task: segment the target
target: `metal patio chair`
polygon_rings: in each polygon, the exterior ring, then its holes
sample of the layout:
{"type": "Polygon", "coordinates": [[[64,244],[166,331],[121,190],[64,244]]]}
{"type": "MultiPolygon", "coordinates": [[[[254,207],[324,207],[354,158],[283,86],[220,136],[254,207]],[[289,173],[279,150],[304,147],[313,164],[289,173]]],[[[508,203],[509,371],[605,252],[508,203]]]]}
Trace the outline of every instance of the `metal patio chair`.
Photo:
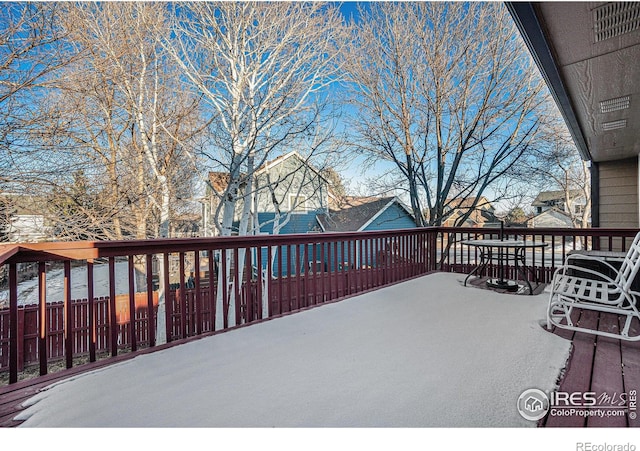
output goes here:
{"type": "Polygon", "coordinates": [[[576,254],[568,255],[563,266],[554,273],[547,312],[547,328],[554,326],[564,329],[589,333],[619,339],[634,341],[640,340],[640,327],[631,328],[634,318],[640,321],[638,306],[639,292],[632,291],[632,285],[640,267],[640,231],[634,239],[619,268],[615,268],[604,257],[576,254]],[[585,327],[574,321],[572,314],[576,308],[616,314],[625,318],[622,328],[618,333],[614,333],[585,327]],[[602,270],[592,268],[595,262],[602,270]]]}

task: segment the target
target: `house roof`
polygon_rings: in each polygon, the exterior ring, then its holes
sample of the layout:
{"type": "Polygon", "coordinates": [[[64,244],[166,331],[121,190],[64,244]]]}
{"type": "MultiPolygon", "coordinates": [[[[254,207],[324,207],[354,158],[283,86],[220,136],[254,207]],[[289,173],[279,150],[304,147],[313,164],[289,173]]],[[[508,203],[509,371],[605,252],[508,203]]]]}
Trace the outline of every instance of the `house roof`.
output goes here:
{"type": "Polygon", "coordinates": [[[302,163],[308,167],[319,177],[326,181],[325,177],[312,165],[296,151],[291,151],[272,160],[266,162],[255,171],[256,175],[266,171],[267,170],[282,163],[290,158],[295,157],[302,163]]]}
{"type": "MultiPolygon", "coordinates": [[[[529,219],[525,222],[530,226],[535,227],[537,222],[551,219],[552,220],[556,220],[560,223],[566,223],[567,226],[571,226],[572,222],[571,216],[567,213],[556,208],[552,208],[543,212],[529,219]]],[[[549,224],[544,226],[550,226],[549,224]]]]}
{"type": "MultiPolygon", "coordinates": [[[[348,208],[354,207],[373,202],[377,201],[381,199],[380,197],[370,196],[336,196],[330,193],[329,200],[329,207],[333,210],[340,210],[348,208]]],[[[387,199],[391,199],[388,196],[387,199]]]]}
{"type": "Polygon", "coordinates": [[[217,192],[220,193],[224,192],[227,187],[230,178],[229,173],[225,172],[209,172],[209,180],[213,189],[217,192]]]}
{"type": "MultiPolygon", "coordinates": [[[[565,196],[565,192],[562,190],[553,190],[551,191],[546,191],[540,192],[536,198],[531,205],[534,206],[544,206],[547,202],[560,200],[564,200],[565,196]]],[[[580,190],[570,190],[570,197],[576,197],[581,195],[580,190]]]]}
{"type": "MultiPolygon", "coordinates": [[[[452,209],[465,209],[474,208],[474,203],[476,201],[476,197],[468,197],[463,199],[457,198],[447,200],[447,205],[452,209]]],[[[490,201],[486,197],[482,196],[478,200],[477,204],[475,208],[494,209],[490,201]]]]}
{"type": "Polygon", "coordinates": [[[328,214],[321,214],[317,216],[317,220],[325,232],[339,232],[356,231],[360,230],[373,220],[379,214],[395,202],[410,215],[412,215],[396,197],[373,198],[369,197],[351,198],[356,205],[338,210],[332,211],[328,214]]]}
{"type": "Polygon", "coordinates": [[[634,2],[505,2],[555,100],[566,122],[583,159],[598,162],[636,157],[640,151],[640,136],[637,125],[640,121],[640,109],[635,99],[640,88],[640,29],[637,25],[637,16],[640,11],[640,3],[634,2]]]}

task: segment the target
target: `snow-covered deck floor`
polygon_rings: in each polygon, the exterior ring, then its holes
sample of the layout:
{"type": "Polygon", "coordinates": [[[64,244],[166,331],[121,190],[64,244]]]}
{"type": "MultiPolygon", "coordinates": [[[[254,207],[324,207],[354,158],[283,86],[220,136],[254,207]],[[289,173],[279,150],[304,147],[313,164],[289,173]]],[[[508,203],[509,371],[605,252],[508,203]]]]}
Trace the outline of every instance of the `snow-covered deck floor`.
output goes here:
{"type": "Polygon", "coordinates": [[[515,296],[462,286],[464,275],[437,273],[331,304],[141,356],[55,384],[32,398],[19,418],[27,420],[21,426],[106,427],[237,427],[241,426],[258,427],[417,427],[536,426],[520,417],[516,409],[517,399],[526,388],[553,389],[569,354],[570,342],[545,331],[539,323],[545,316],[546,296],[515,296]]]}

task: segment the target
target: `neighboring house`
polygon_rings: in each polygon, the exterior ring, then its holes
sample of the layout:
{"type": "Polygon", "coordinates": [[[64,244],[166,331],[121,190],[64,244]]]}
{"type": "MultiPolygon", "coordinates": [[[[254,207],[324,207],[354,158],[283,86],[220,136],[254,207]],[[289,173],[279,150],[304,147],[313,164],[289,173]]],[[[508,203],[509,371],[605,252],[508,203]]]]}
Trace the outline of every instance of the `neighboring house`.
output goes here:
{"type": "Polygon", "coordinates": [[[51,228],[46,226],[44,216],[31,214],[17,214],[10,217],[6,232],[7,238],[9,242],[17,243],[18,242],[38,242],[47,240],[50,236],[51,232],[51,228]]]}
{"type": "Polygon", "coordinates": [[[368,231],[413,228],[417,227],[411,212],[395,197],[376,198],[368,197],[366,198],[350,198],[342,209],[319,215],[317,221],[322,231],[327,232],[368,231]]]}
{"type": "Polygon", "coordinates": [[[557,190],[555,191],[541,191],[531,205],[535,208],[535,213],[540,214],[550,209],[553,209],[570,214],[580,216],[584,210],[586,203],[584,195],[582,195],[580,190],[571,190],[569,193],[569,206],[567,204],[564,190],[557,190]]]}
{"type": "Polygon", "coordinates": [[[257,219],[256,230],[259,226],[260,233],[277,234],[303,233],[320,231],[317,224],[316,215],[328,212],[329,206],[329,184],[319,171],[301,157],[297,152],[293,151],[265,164],[255,172],[255,208],[257,212],[257,219]]]}
{"type": "Polygon", "coordinates": [[[526,221],[526,227],[551,228],[569,228],[573,227],[572,217],[569,214],[554,208],[550,209],[547,209],[526,221]]]}
{"type": "MultiPolygon", "coordinates": [[[[396,197],[345,197],[339,209],[333,209],[326,213],[318,214],[316,218],[320,231],[326,233],[375,231],[416,228],[417,226],[414,217],[406,206],[396,197]]],[[[325,262],[316,262],[316,268],[321,268],[335,270],[335,261],[341,262],[344,255],[340,252],[348,252],[352,254],[347,260],[354,262],[355,267],[366,266],[373,266],[377,264],[378,255],[362,254],[355,250],[359,247],[357,239],[350,248],[345,241],[345,249],[339,250],[324,246],[325,262]],[[332,254],[335,250],[337,255],[332,254]]],[[[342,263],[338,263],[338,270],[347,269],[342,263]]],[[[316,251],[317,256],[323,255],[319,245],[316,251]]],[[[385,252],[382,248],[378,252],[385,252]]]]}
{"type": "Polygon", "coordinates": [[[53,229],[47,222],[44,216],[36,212],[42,208],[42,202],[32,196],[10,193],[0,193],[0,241],[16,243],[21,242],[39,242],[51,239],[53,234],[53,229]]]}
{"type": "Polygon", "coordinates": [[[169,236],[173,238],[179,238],[200,237],[200,229],[201,219],[200,215],[188,214],[182,215],[172,219],[170,225],[170,232],[169,236]]]}
{"type": "MultiPolygon", "coordinates": [[[[329,189],[327,180],[311,165],[294,151],[266,163],[255,171],[253,182],[253,209],[250,221],[251,229],[262,234],[306,233],[320,231],[316,219],[317,214],[328,212],[329,189]]],[[[222,195],[226,190],[229,178],[227,173],[211,172],[209,176],[209,182],[203,205],[203,234],[212,236],[217,234],[214,218],[222,195]]],[[[236,232],[239,222],[242,209],[242,200],[236,206],[234,221],[236,232]]],[[[247,184],[242,184],[239,190],[244,190],[247,184]]]]}
{"type": "MultiPolygon", "coordinates": [[[[339,199],[330,193],[328,181],[296,152],[292,152],[265,164],[255,172],[253,183],[255,192],[253,198],[252,229],[261,234],[290,234],[403,229],[416,227],[416,223],[408,209],[396,197],[354,197],[344,196],[339,199]]],[[[204,201],[203,222],[205,229],[214,230],[212,215],[219,204],[220,194],[224,193],[228,182],[228,175],[220,173],[210,173],[208,191],[204,201]]],[[[284,248],[281,256],[279,251],[273,252],[273,275],[289,273],[294,255],[292,249],[284,248]]],[[[335,250],[324,248],[325,262],[315,262],[318,268],[333,268],[339,256],[331,254],[335,250]]],[[[312,266],[312,251],[294,253],[304,259],[297,264],[306,270],[312,266]]],[[[267,248],[262,249],[262,265],[264,270],[267,265],[267,248]]],[[[242,205],[237,207],[234,224],[238,227],[242,205]]],[[[364,261],[357,264],[372,265],[372,261],[364,261]]],[[[252,255],[254,270],[257,256],[252,255]]],[[[321,255],[319,244],[316,259],[321,255]]]]}
{"type": "Polygon", "coordinates": [[[209,172],[205,195],[201,200],[202,210],[202,219],[201,232],[202,236],[215,236],[219,234],[213,219],[217,209],[219,208],[220,198],[224,192],[228,184],[230,174],[222,172],[209,172]]]}
{"type": "MultiPolygon", "coordinates": [[[[380,230],[410,228],[417,226],[409,210],[396,197],[359,197],[345,196],[339,199],[331,195],[327,180],[295,151],[267,163],[258,169],[254,175],[254,210],[252,219],[255,230],[262,234],[281,234],[380,230]]],[[[216,209],[221,194],[225,191],[228,181],[228,175],[221,173],[210,173],[208,190],[204,201],[203,222],[205,230],[211,230],[213,222],[211,215],[216,209]]],[[[241,210],[239,205],[234,222],[238,223],[241,210]]]]}
{"type": "Polygon", "coordinates": [[[556,190],[554,191],[544,191],[539,193],[535,200],[531,204],[535,209],[536,216],[530,219],[526,224],[530,227],[574,227],[581,224],[584,216],[588,215],[586,219],[590,223],[590,218],[586,209],[586,200],[584,194],[579,190],[571,190],[569,193],[569,200],[568,204],[564,190],[556,190]]]}
{"type": "Polygon", "coordinates": [[[443,222],[443,226],[448,227],[494,227],[499,225],[500,221],[495,215],[495,209],[486,197],[482,196],[476,202],[476,198],[454,199],[446,202],[448,206],[445,212],[446,218],[443,222]],[[467,219],[461,222],[461,218],[469,212],[470,209],[471,211],[467,219]]]}

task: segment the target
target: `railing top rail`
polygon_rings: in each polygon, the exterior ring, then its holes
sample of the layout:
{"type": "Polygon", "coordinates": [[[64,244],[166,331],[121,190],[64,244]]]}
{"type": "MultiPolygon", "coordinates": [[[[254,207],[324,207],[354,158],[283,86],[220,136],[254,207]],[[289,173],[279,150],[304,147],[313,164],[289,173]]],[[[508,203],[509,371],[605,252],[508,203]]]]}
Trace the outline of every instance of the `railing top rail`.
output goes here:
{"type": "MultiPolygon", "coordinates": [[[[340,232],[268,235],[191,238],[179,238],[136,240],[24,243],[9,245],[0,245],[0,264],[60,260],[89,260],[107,257],[156,254],[171,252],[183,252],[265,246],[312,244],[346,240],[384,238],[409,235],[421,232],[496,234],[500,232],[500,228],[448,227],[428,227],[396,230],[358,232],[340,232]]],[[[606,236],[633,237],[639,229],[588,228],[590,229],[508,227],[503,230],[508,234],[570,236],[606,236]]]]}
{"type": "Polygon", "coordinates": [[[0,264],[29,262],[47,260],[89,260],[106,257],[154,254],[169,252],[182,252],[264,246],[291,245],[321,243],[345,240],[383,238],[411,235],[419,232],[429,231],[434,232],[437,228],[409,229],[361,232],[341,232],[271,235],[236,236],[220,237],[155,239],[141,240],[95,241],[26,243],[9,246],[5,252],[0,248],[0,264]]]}
{"type": "MultiPolygon", "coordinates": [[[[541,228],[537,227],[533,228],[519,227],[506,227],[503,229],[506,234],[535,235],[575,236],[593,236],[591,237],[606,236],[633,237],[638,233],[639,229],[635,228],[554,228],[550,227],[546,228],[541,228]]],[[[479,234],[500,233],[501,229],[498,227],[485,228],[469,227],[440,227],[435,229],[444,233],[475,233],[479,234]]]]}

